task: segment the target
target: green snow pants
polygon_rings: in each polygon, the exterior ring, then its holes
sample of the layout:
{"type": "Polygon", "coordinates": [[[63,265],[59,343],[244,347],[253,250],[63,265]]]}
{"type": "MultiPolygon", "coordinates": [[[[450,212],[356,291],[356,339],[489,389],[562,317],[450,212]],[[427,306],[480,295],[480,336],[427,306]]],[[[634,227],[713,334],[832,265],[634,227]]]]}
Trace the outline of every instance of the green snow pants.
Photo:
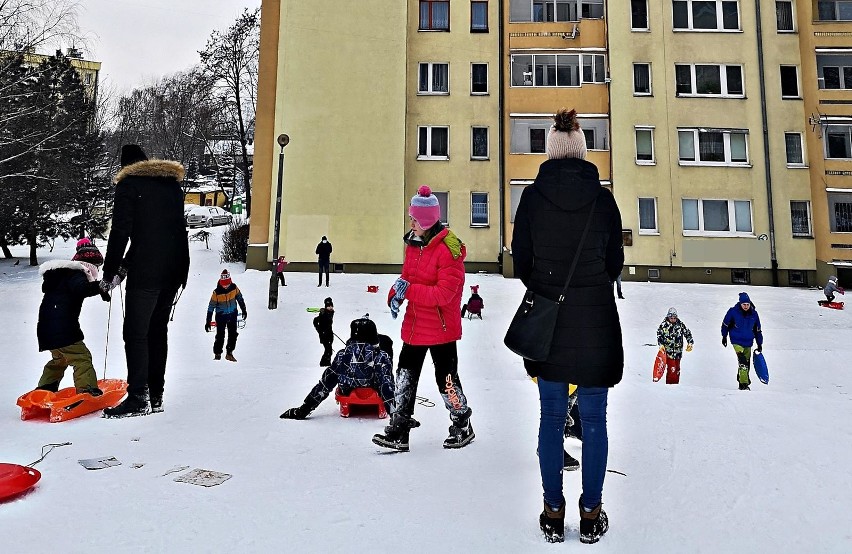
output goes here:
{"type": "Polygon", "coordinates": [[[97,386],[97,375],[92,363],[92,355],[82,340],[68,346],[50,350],[52,358],[45,366],[37,387],[54,383],[58,383],[62,380],[65,370],[69,365],[74,368],[73,375],[74,385],[79,390],[97,386]]]}
{"type": "Polygon", "coordinates": [[[737,380],[739,384],[750,385],[751,382],[749,374],[750,370],[751,348],[733,344],[733,348],[737,356],[738,362],[737,380]]]}

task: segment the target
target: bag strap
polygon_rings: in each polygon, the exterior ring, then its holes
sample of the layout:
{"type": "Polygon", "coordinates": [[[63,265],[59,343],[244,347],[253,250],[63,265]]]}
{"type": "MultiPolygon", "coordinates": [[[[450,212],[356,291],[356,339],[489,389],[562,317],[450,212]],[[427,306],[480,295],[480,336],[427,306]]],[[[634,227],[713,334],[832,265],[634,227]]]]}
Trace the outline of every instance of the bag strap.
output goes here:
{"type": "Polygon", "coordinates": [[[566,283],[557,301],[558,304],[561,304],[565,297],[575,270],[584,244],[587,237],[590,226],[592,220],[599,195],[595,197],[588,216],[587,221],[570,268],[566,283]]]}

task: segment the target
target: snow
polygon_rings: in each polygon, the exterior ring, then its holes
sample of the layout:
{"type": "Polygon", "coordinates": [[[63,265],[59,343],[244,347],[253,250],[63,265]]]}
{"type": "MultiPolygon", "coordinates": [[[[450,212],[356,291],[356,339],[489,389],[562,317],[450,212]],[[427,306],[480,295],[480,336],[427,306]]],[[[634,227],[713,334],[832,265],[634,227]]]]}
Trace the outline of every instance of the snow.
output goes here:
{"type": "MultiPolygon", "coordinates": [[[[624,282],[625,301],[617,301],[623,325],[626,365],[623,382],[611,391],[609,403],[609,468],[627,474],[607,473],[603,498],[612,528],[595,547],[579,546],[576,502],[580,492],[580,471],[563,475],[568,503],[565,546],[546,545],[536,523],[542,504],[536,449],[538,394],[518,360],[502,344],[502,337],[523,291],[521,283],[495,275],[469,274],[467,284],[479,284],[485,303],[484,320],[464,321],[464,336],[459,346],[461,380],[472,407],[476,441],[458,452],[441,448],[450,421],[426,366],[418,393],[437,404],[415,409],[422,426],[411,433],[411,453],[387,453],[369,441],[387,423],[368,416],[342,419],[330,398],[305,422],[278,419],[286,408],[298,405],[321,374],[317,364],[322,352],[305,307],[321,306],[325,295],[335,298],[337,335],[347,337],[349,321],[369,311],[381,331],[392,336],[398,353],[400,319],[392,321],[384,297],[395,275],[333,274],[330,288],[316,288],[316,274],[287,272],[277,311],[267,310],[269,274],[218,262],[222,228],[214,228],[209,250],[193,241],[190,285],[179,301],[171,328],[164,414],[110,421],[93,414],[66,423],[21,422],[15,399],[35,385],[48,355],[38,352],[35,329],[41,293],[37,268],[26,266],[27,248],[12,248],[22,264],[0,259],[0,289],[5,326],[0,343],[6,362],[0,374],[0,462],[26,464],[39,458],[42,445],[69,441],[35,466],[44,476],[33,491],[0,507],[0,552],[22,553],[53,540],[66,552],[292,552],[391,551],[552,552],[560,548],[601,552],[852,552],[852,433],[851,310],[837,311],[817,307],[821,291],[785,288],[624,282]],[[771,382],[767,387],[754,379],[751,392],[737,391],[735,354],[720,345],[719,323],[742,289],[748,291],[762,317],[771,382]],[[207,301],[224,264],[246,296],[249,314],[235,353],[239,363],[212,360],[213,335],[202,333],[207,301]],[[695,351],[685,354],[680,386],[651,382],[657,326],[673,305],[695,336],[695,351]],[[179,465],[234,475],[221,485],[208,488],[173,481],[183,473],[164,474],[179,465]],[[123,465],[87,472],[77,460],[113,456],[123,465]],[[374,283],[379,294],[365,292],[374,283]]],[[[126,376],[121,330],[122,308],[117,297],[110,306],[96,298],[85,301],[81,321],[100,377],[107,357],[108,377],[126,376]]],[[[74,241],[39,252],[41,261],[70,258],[74,241]]],[[[569,440],[568,451],[580,458],[580,442],[569,440]]],[[[71,386],[70,369],[62,385],[71,386]]]]}

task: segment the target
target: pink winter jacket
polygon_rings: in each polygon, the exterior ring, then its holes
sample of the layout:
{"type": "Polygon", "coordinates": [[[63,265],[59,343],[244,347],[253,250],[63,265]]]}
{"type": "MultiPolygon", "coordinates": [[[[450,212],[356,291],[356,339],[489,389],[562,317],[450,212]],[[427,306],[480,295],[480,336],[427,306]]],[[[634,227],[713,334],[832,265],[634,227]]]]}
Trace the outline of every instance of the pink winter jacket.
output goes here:
{"type": "MultiPolygon", "coordinates": [[[[405,298],[407,302],[401,332],[402,342],[413,345],[439,345],[459,340],[462,336],[460,305],[465,279],[464,261],[466,254],[466,249],[459,239],[447,229],[443,229],[424,247],[407,245],[401,277],[410,283],[405,298]],[[454,245],[458,255],[454,257],[447,243],[454,245]]],[[[388,303],[395,292],[391,289],[388,298],[388,303]]]]}

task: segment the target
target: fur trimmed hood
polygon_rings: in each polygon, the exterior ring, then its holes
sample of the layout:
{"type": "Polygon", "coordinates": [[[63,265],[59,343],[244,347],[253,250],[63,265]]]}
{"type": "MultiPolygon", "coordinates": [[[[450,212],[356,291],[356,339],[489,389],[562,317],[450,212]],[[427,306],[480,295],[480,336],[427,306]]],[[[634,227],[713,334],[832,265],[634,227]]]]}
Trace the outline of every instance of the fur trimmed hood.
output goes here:
{"type": "Polygon", "coordinates": [[[78,261],[66,260],[52,260],[39,265],[39,275],[43,277],[46,272],[57,269],[71,269],[86,272],[86,269],[82,263],[78,261]]]}
{"type": "Polygon", "coordinates": [[[183,181],[185,174],[185,168],[179,163],[174,161],[153,159],[134,163],[123,168],[117,173],[113,181],[116,184],[125,178],[131,176],[157,178],[172,178],[179,182],[183,181]]]}

